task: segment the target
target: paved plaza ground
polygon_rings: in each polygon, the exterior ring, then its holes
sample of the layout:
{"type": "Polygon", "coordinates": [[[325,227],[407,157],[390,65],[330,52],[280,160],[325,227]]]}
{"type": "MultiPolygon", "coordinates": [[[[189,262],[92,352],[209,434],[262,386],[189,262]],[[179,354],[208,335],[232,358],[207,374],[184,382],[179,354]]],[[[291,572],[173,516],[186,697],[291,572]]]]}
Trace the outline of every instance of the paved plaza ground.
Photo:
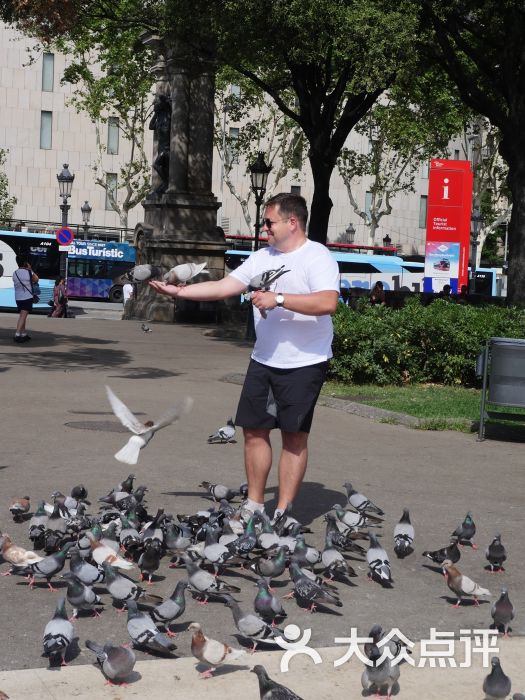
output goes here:
{"type": "MultiPolygon", "coordinates": [[[[110,410],[103,385],[108,384],[135,412],[154,419],[184,394],[194,397],[193,413],[156,436],[142,454],[135,471],[137,484],[148,485],[147,506],[152,513],[161,505],[170,513],[190,513],[210,506],[197,485],[204,479],[237,486],[244,480],[242,437],[233,445],[208,445],[205,438],[235,413],[240,386],[230,379],[246,369],[251,348],[244,342],[212,337],[201,327],[155,324],[152,333],[141,332],[140,322],[79,316],[75,319],[30,318],[31,343],[16,345],[12,341],[15,314],[0,314],[0,374],[2,405],[0,471],[0,529],[28,547],[27,524],[13,524],[8,509],[11,496],[30,495],[34,505],[57,489],[67,492],[80,481],[86,485],[93,505],[131,471],[112,457],[128,438],[110,410]]],[[[428,638],[431,628],[460,635],[460,631],[489,627],[491,602],[451,609],[449,592],[440,573],[428,567],[420,552],[446,545],[450,534],[469,509],[474,513],[479,550],[466,549],[457,567],[497,596],[504,583],[517,610],[512,641],[499,641],[502,664],[513,680],[513,690],[524,692],[525,572],[524,529],[525,443],[488,440],[479,444],[474,436],[452,432],[425,432],[372,420],[321,404],[317,409],[311,436],[309,469],[293,514],[313,531],[306,542],[323,547],[323,514],[344,498],[343,482],[350,481],[386,511],[382,541],[391,555],[394,584],[391,590],[367,582],[365,562],[353,560],[358,575],[352,586],[338,585],[343,606],[308,615],[292,600],[286,601],[287,622],[312,629],[310,646],[321,649],[334,646],[335,637],[348,637],[353,626],[364,637],[376,621],[386,630],[396,626],[413,642],[428,638]],[[405,506],[409,508],[416,531],[416,552],[402,562],[394,558],[391,533],[405,506]],[[510,554],[505,574],[491,575],[485,570],[484,549],[498,531],[510,554]]],[[[0,626],[3,631],[0,660],[0,688],[13,697],[123,697],[155,693],[155,697],[230,697],[234,691],[247,698],[258,697],[255,676],[244,671],[262,660],[277,676],[280,653],[258,652],[238,667],[197,685],[194,659],[157,660],[138,652],[138,671],[143,678],[124,690],[104,689],[102,676],[90,666],[93,657],[84,647],[85,640],[128,642],[125,620],[107,603],[100,619],[83,617],[74,623],[79,645],[70,669],[46,672],[47,660],[40,657],[43,628],[52,615],[57,595],[46,591],[43,583],[31,593],[23,577],[0,578],[0,626]]],[[[333,669],[334,648],[323,653],[328,661],[317,667],[304,658],[293,659],[289,675],[278,678],[304,698],[360,698],[359,676],[363,665],[355,660],[333,669]]],[[[403,665],[400,698],[441,697],[453,691],[460,698],[480,698],[484,669],[417,669],[403,665]]],[[[178,627],[182,630],[190,620],[199,620],[208,635],[238,645],[230,611],[218,601],[202,608],[187,594],[187,610],[178,627]]],[[[165,558],[152,590],[160,595],[169,595],[185,571],[169,569],[165,558]]],[[[238,597],[247,609],[256,594],[249,573],[233,573],[225,578],[243,588],[238,597]]],[[[190,634],[182,632],[176,639],[178,657],[189,657],[190,634]]],[[[270,513],[275,502],[276,474],[272,471],[266,495],[270,513]]],[[[279,594],[292,590],[284,576],[279,594]]]]}

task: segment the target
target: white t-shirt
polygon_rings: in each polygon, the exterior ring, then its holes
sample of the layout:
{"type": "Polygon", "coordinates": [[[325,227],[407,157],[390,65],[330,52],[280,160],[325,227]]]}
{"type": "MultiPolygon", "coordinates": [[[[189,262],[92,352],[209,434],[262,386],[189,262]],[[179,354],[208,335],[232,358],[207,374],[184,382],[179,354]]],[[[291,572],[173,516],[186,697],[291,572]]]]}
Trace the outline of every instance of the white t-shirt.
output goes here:
{"type": "MultiPolygon", "coordinates": [[[[258,309],[254,307],[254,321],[257,338],[252,355],[253,360],[277,368],[295,368],[323,362],[332,357],[331,345],[333,336],[331,315],[313,316],[298,313],[279,307],[267,312],[267,318],[263,319],[258,309]]],[[[286,294],[303,294],[331,290],[339,292],[339,273],[338,266],[334,258],[325,246],[319,243],[308,240],[301,247],[289,253],[283,253],[271,247],[263,248],[249,256],[249,258],[230,274],[248,286],[251,279],[265,271],[277,269],[284,265],[287,272],[277,279],[271,286],[271,291],[286,294]]]]}
{"type": "Polygon", "coordinates": [[[125,283],[123,286],[123,304],[125,305],[129,298],[130,299],[133,295],[133,285],[130,283],[125,283]]]}
{"type": "Polygon", "coordinates": [[[15,296],[15,300],[20,301],[34,298],[33,297],[32,288],[32,274],[27,268],[18,268],[13,274],[13,280],[15,296]]]}

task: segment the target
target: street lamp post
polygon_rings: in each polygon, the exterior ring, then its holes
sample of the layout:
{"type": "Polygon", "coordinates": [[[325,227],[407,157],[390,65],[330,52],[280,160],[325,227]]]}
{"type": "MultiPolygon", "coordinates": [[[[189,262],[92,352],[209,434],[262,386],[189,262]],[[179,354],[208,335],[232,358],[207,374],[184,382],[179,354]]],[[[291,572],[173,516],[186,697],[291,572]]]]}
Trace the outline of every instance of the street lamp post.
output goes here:
{"type": "MultiPolygon", "coordinates": [[[[259,151],[256,160],[249,167],[251,178],[251,189],[255,196],[256,209],[255,236],[253,250],[256,251],[259,249],[259,241],[261,224],[260,223],[260,211],[266,191],[268,176],[272,168],[271,166],[266,164],[263,152],[259,151]]],[[[246,331],[245,337],[247,341],[254,342],[256,338],[254,324],[253,307],[250,301],[248,312],[246,331]]]]}
{"type": "Polygon", "coordinates": [[[385,248],[391,246],[392,240],[388,233],[383,237],[383,245],[385,248]]]}
{"type": "MultiPolygon", "coordinates": [[[[62,214],[62,228],[66,228],[68,223],[68,213],[70,206],[67,199],[71,196],[71,192],[74,179],[74,174],[71,174],[68,168],[68,164],[64,164],[63,169],[57,176],[59,187],[59,193],[62,198],[62,203],[60,207],[62,214]]],[[[60,276],[66,279],[67,271],[67,253],[63,251],[60,254],[60,276]]]]}
{"type": "Polygon", "coordinates": [[[264,199],[268,177],[272,167],[265,162],[263,152],[259,151],[257,158],[249,167],[251,178],[251,189],[255,196],[256,210],[255,232],[254,249],[256,252],[259,248],[260,224],[260,209],[264,199]]]}
{"type": "Polygon", "coordinates": [[[356,230],[352,223],[351,222],[345,230],[345,243],[350,244],[354,244],[355,240],[356,230]]]}
{"type": "Polygon", "coordinates": [[[477,264],[477,250],[478,244],[479,226],[482,221],[482,216],[478,208],[474,207],[471,218],[471,267],[470,290],[470,294],[475,294],[475,276],[477,264]]]}
{"type": "Polygon", "coordinates": [[[84,231],[84,239],[87,239],[88,233],[91,211],[92,213],[92,208],[86,199],[84,204],[81,208],[82,219],[84,231]]]}

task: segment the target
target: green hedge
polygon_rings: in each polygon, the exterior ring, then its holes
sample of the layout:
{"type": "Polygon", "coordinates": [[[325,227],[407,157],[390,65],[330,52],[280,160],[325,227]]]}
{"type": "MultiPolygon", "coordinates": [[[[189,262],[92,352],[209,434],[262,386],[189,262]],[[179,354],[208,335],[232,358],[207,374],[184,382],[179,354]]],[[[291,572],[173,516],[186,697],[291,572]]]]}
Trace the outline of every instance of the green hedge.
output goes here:
{"type": "Polygon", "coordinates": [[[340,303],[334,318],[334,358],[331,363],[330,378],[337,381],[352,383],[396,384],[430,382],[444,384],[476,385],[475,360],[489,337],[525,337],[525,313],[522,309],[491,306],[476,306],[460,305],[439,299],[427,306],[421,304],[418,296],[409,298],[402,309],[396,310],[383,306],[371,306],[366,298],[359,301],[356,310],[340,303]]]}

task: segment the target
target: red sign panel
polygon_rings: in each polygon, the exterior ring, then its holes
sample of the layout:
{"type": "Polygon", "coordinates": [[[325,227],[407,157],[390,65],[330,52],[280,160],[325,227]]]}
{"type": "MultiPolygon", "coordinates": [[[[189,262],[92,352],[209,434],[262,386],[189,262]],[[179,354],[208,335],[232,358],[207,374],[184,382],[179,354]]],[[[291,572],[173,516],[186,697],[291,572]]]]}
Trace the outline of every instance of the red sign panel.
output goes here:
{"type": "MultiPolygon", "coordinates": [[[[444,270],[440,270],[438,274],[433,271],[436,265],[425,267],[424,291],[440,291],[444,284],[450,284],[453,293],[459,291],[462,285],[468,284],[468,263],[470,240],[470,225],[472,205],[472,187],[473,177],[470,161],[432,159],[429,178],[429,189],[427,205],[427,249],[429,243],[443,243],[443,251],[448,243],[459,243],[459,265],[456,276],[447,277],[444,270]]],[[[450,268],[451,274],[455,266],[450,268]]]]}

